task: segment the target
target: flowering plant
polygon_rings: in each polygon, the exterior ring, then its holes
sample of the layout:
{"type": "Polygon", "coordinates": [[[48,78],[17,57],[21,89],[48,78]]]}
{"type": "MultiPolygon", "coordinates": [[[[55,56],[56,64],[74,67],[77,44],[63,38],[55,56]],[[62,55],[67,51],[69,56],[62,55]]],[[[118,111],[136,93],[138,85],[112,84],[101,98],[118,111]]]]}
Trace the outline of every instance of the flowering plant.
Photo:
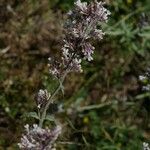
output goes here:
{"type": "Polygon", "coordinates": [[[34,124],[32,128],[27,125],[25,126],[26,132],[21,139],[21,143],[18,144],[21,149],[29,150],[32,149],[39,150],[43,150],[54,149],[53,145],[55,141],[61,132],[61,124],[57,123],[56,127],[50,130],[48,127],[44,128],[44,122],[46,118],[48,108],[54,102],[54,98],[60,90],[64,90],[62,85],[66,77],[69,72],[83,72],[81,63],[84,60],[90,61],[93,60],[94,47],[91,43],[91,40],[96,39],[102,40],[104,33],[101,29],[101,23],[107,22],[110,12],[103,6],[104,4],[103,2],[99,2],[96,0],[88,4],[87,2],[81,2],[81,0],[76,0],[74,9],[67,14],[68,18],[64,26],[65,37],[63,40],[63,45],[61,49],[61,56],[59,61],[54,60],[56,59],[49,58],[49,72],[59,81],[59,85],[55,90],[50,93],[46,90],[39,90],[39,91],[36,97],[36,101],[38,112],[39,124],[34,124]]]}
{"type": "Polygon", "coordinates": [[[149,145],[148,143],[144,142],[143,143],[143,150],[150,150],[149,145]]]}
{"type": "Polygon", "coordinates": [[[140,75],[139,77],[140,81],[142,81],[144,85],[142,88],[144,89],[142,90],[149,91],[150,91],[150,69],[149,67],[144,75],[140,75]]]}

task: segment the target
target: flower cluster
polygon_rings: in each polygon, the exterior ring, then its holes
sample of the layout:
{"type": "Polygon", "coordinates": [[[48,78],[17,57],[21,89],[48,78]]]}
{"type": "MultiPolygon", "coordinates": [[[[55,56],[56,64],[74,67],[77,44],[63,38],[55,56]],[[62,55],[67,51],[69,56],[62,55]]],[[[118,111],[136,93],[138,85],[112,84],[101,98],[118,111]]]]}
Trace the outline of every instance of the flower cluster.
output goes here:
{"type": "Polygon", "coordinates": [[[36,102],[38,109],[40,109],[44,108],[44,107],[47,103],[47,102],[50,97],[50,95],[47,90],[43,90],[41,88],[35,97],[36,102]]]}
{"type": "Polygon", "coordinates": [[[138,25],[140,29],[141,29],[150,25],[150,16],[149,18],[150,14],[149,13],[145,13],[143,12],[140,17],[139,20],[139,21],[138,25]]]}
{"type": "Polygon", "coordinates": [[[143,145],[143,150],[150,150],[150,148],[148,143],[144,142],[143,145]]]}
{"type": "Polygon", "coordinates": [[[146,73],[144,75],[140,75],[139,77],[140,81],[142,81],[144,85],[143,88],[143,90],[148,91],[150,91],[150,68],[148,69],[147,69],[146,73]]]}
{"type": "Polygon", "coordinates": [[[56,140],[58,137],[58,136],[61,132],[61,128],[60,126],[56,126],[55,128],[51,130],[47,128],[45,129],[42,128],[35,124],[34,124],[32,128],[30,128],[28,124],[25,127],[26,134],[23,135],[21,139],[21,143],[18,144],[21,149],[26,150],[54,150],[53,145],[56,140]]]}
{"type": "Polygon", "coordinates": [[[104,4],[103,2],[99,2],[96,0],[88,4],[87,2],[81,2],[81,0],[77,0],[75,3],[75,7],[74,10],[70,11],[68,14],[68,18],[64,26],[65,30],[65,33],[64,44],[61,50],[62,50],[62,58],[61,62],[56,65],[51,66],[50,71],[55,77],[57,77],[64,72],[69,71],[67,72],[73,71],[82,72],[81,62],[84,60],[90,61],[93,60],[92,54],[94,53],[94,49],[96,49],[92,45],[90,41],[93,39],[97,39],[101,40],[103,37],[104,33],[101,29],[101,23],[107,22],[110,12],[103,6],[104,4]]]}

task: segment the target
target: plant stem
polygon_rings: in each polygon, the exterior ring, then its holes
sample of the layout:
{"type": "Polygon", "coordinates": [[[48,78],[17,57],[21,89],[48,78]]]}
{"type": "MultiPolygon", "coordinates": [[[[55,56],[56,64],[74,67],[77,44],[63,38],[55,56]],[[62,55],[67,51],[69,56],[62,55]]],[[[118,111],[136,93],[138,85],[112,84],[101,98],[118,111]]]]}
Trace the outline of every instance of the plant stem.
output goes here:
{"type": "MultiPolygon", "coordinates": [[[[51,103],[56,94],[58,93],[62,86],[60,83],[58,86],[50,97],[47,104],[46,105],[42,113],[41,118],[39,122],[39,126],[42,127],[43,125],[43,123],[46,117],[46,113],[48,108],[49,108],[49,106],[51,103]]],[[[61,79],[61,83],[63,83],[68,72],[69,71],[66,71],[61,79]]]]}
{"type": "MultiPolygon", "coordinates": [[[[46,113],[48,108],[49,108],[49,106],[51,103],[56,94],[58,93],[62,86],[63,81],[64,83],[65,78],[68,73],[68,69],[72,69],[70,68],[69,67],[70,64],[74,58],[76,54],[76,52],[74,52],[71,59],[67,65],[67,67],[65,69],[66,71],[60,81],[61,81],[61,85],[60,83],[49,99],[48,102],[45,107],[43,111],[39,122],[39,126],[42,127],[43,125],[43,123],[46,117],[46,113]]],[[[89,33],[91,26],[95,23],[91,22],[90,23],[88,27],[87,27],[83,33],[84,35],[88,34],[88,31],[89,33]]],[[[84,38],[81,40],[81,44],[83,42],[84,38]]]]}

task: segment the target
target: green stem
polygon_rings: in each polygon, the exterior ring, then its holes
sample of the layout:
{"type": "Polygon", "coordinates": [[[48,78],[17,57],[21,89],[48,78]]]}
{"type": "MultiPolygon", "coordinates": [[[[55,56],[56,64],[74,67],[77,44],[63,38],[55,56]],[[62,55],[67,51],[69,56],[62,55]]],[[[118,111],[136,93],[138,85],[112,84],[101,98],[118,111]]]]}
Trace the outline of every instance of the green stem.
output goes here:
{"type": "MultiPolygon", "coordinates": [[[[58,86],[50,97],[47,104],[46,105],[42,113],[41,118],[39,122],[39,126],[42,127],[43,125],[43,123],[46,117],[47,109],[48,109],[50,104],[51,104],[53,99],[57,93],[58,93],[62,86],[60,83],[58,86]]],[[[68,72],[69,71],[66,71],[61,79],[61,83],[63,83],[68,72]]]]}
{"type": "MultiPolygon", "coordinates": [[[[63,83],[68,72],[68,70],[69,66],[76,54],[76,51],[72,56],[71,61],[70,61],[65,69],[66,69],[66,71],[63,76],[61,80],[60,79],[61,82],[51,96],[48,101],[48,102],[45,107],[43,111],[39,122],[39,126],[42,127],[43,125],[43,123],[46,117],[47,109],[48,109],[50,104],[51,104],[53,99],[55,96],[59,91],[60,89],[61,91],[62,83],[63,83]]],[[[93,24],[94,23],[90,23],[88,27],[86,29],[84,33],[85,36],[87,31],[87,34],[89,32],[91,27],[93,24]]],[[[84,39],[84,37],[81,42],[82,44],[82,42],[84,39]]]]}

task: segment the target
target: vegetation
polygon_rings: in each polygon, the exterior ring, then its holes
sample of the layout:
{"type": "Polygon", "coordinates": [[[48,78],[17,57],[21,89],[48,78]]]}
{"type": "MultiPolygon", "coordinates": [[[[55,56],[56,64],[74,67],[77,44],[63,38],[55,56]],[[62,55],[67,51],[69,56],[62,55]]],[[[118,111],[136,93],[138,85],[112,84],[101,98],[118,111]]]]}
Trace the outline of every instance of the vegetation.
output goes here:
{"type": "MultiPolygon", "coordinates": [[[[142,142],[150,143],[150,91],[142,91],[142,87],[147,81],[143,82],[139,81],[139,75],[143,75],[150,64],[150,6],[148,0],[139,1],[137,0],[117,0],[111,1],[107,0],[107,7],[111,12],[111,16],[108,23],[102,26],[106,33],[104,40],[95,42],[96,48],[93,62],[89,63],[84,62],[83,67],[85,71],[81,74],[75,73],[69,75],[65,82],[64,96],[59,95],[58,100],[49,111],[49,113],[57,112],[57,118],[64,124],[62,133],[57,142],[57,149],[65,149],[74,150],[78,149],[85,150],[142,150],[142,142]]],[[[49,76],[47,64],[47,60],[49,56],[56,54],[61,47],[61,40],[63,36],[62,29],[63,20],[65,20],[65,13],[72,8],[74,0],[55,0],[51,1],[45,0],[33,0],[29,1],[17,0],[2,0],[0,4],[0,55],[1,59],[0,64],[1,69],[0,74],[0,143],[0,149],[18,149],[17,144],[20,140],[21,135],[24,129],[24,124],[31,123],[36,121],[35,117],[33,113],[28,114],[27,112],[31,112],[37,108],[34,99],[35,94],[41,88],[50,90],[57,86],[52,77],[49,76]]],[[[48,123],[53,118],[48,118],[47,125],[48,123]]]]}

